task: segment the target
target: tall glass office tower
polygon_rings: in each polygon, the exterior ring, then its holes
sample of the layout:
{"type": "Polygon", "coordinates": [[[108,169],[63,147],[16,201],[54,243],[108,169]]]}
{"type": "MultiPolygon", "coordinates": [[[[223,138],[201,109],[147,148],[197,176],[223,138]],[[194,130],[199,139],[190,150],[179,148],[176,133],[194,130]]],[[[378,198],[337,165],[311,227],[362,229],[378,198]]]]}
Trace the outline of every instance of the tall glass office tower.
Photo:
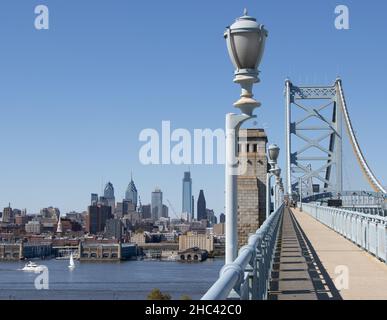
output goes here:
{"type": "Polygon", "coordinates": [[[183,184],[182,189],[182,213],[188,213],[191,217],[193,216],[192,199],[192,180],[190,174],[190,172],[184,172],[183,184]]]}
{"type": "Polygon", "coordinates": [[[162,217],[163,207],[162,191],[158,188],[156,188],[155,191],[152,192],[151,199],[151,215],[153,220],[157,220],[162,217]]]}
{"type": "Polygon", "coordinates": [[[203,190],[200,190],[200,191],[197,203],[197,217],[198,221],[207,219],[206,201],[205,198],[203,190]]]}

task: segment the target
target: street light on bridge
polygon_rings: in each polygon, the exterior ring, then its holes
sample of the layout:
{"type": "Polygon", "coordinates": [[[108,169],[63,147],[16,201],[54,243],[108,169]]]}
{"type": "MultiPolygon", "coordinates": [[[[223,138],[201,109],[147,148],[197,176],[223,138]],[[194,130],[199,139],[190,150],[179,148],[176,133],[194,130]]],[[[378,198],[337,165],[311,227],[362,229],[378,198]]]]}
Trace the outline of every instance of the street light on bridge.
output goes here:
{"type": "MultiPolygon", "coordinates": [[[[266,187],[266,218],[267,220],[269,216],[271,211],[271,179],[274,175],[277,179],[276,180],[276,184],[275,188],[277,188],[279,183],[279,181],[281,174],[281,169],[279,168],[277,163],[279,155],[280,149],[276,144],[273,144],[268,147],[268,152],[267,150],[269,161],[270,169],[268,173],[267,172],[266,187]]],[[[276,201],[277,199],[277,191],[275,191],[275,208],[277,205],[276,201]]]]}
{"type": "Polygon", "coordinates": [[[240,84],[242,89],[240,99],[234,103],[235,107],[240,109],[241,114],[233,114],[231,113],[226,115],[226,148],[225,193],[226,231],[226,264],[231,263],[236,259],[238,248],[237,221],[237,161],[236,157],[237,153],[237,138],[240,127],[246,121],[255,117],[253,114],[254,109],[262,105],[253,98],[252,88],[254,83],[260,82],[258,77],[259,73],[258,68],[264,52],[265,42],[268,34],[263,25],[258,24],[255,18],[249,16],[245,8],[244,15],[236,20],[231,26],[227,28],[224,34],[227,44],[228,51],[231,61],[236,69],[234,75],[235,75],[234,82],[240,84]]]}

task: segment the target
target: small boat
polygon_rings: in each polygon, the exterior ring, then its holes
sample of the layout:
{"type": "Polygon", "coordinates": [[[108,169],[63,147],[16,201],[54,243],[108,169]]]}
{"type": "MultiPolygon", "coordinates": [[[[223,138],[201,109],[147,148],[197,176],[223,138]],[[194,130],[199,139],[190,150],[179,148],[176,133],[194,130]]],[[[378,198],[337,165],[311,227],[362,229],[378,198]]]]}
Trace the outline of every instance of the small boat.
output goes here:
{"type": "Polygon", "coordinates": [[[74,262],[73,255],[71,252],[69,264],[68,268],[72,270],[73,269],[75,268],[75,264],[74,262]]]}
{"type": "Polygon", "coordinates": [[[175,254],[173,254],[167,257],[167,261],[177,261],[179,258],[179,256],[175,254]]]}
{"type": "Polygon", "coordinates": [[[30,261],[31,262],[26,263],[23,269],[21,269],[22,271],[37,272],[41,270],[42,270],[42,266],[38,265],[35,263],[30,261]]]}

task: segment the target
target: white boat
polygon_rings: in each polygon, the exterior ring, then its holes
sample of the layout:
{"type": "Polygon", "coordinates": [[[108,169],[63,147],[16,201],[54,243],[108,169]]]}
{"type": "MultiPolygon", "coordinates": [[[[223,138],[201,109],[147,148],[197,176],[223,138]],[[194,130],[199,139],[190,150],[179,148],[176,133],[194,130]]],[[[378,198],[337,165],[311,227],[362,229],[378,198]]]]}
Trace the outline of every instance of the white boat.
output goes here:
{"type": "Polygon", "coordinates": [[[35,263],[30,261],[31,262],[26,263],[23,269],[21,269],[22,271],[37,272],[41,270],[42,268],[42,266],[38,265],[35,263]]]}
{"type": "Polygon", "coordinates": [[[173,254],[167,257],[167,261],[177,261],[179,258],[179,256],[175,254],[173,254]]]}
{"type": "Polygon", "coordinates": [[[68,268],[70,269],[74,269],[75,267],[74,258],[73,260],[73,255],[71,252],[69,264],[68,268]]]}

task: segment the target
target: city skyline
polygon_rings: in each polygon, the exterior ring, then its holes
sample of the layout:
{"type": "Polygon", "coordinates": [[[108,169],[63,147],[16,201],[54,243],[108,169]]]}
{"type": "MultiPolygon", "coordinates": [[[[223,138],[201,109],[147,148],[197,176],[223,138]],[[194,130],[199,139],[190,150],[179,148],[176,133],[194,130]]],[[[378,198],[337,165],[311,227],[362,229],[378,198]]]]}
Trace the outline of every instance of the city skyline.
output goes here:
{"type": "Polygon", "coordinates": [[[383,31],[387,29],[387,2],[348,0],[340,4],[336,0],[314,1],[306,0],[258,2],[253,0],[226,3],[222,1],[92,0],[41,1],[5,0],[0,15],[0,36],[2,43],[0,66],[1,147],[4,155],[0,159],[0,300],[25,301],[63,300],[120,301],[133,299],[142,316],[183,318],[209,315],[244,318],[258,307],[241,301],[302,301],[387,300],[387,179],[384,123],[387,118],[384,95],[387,48],[383,31]],[[171,307],[160,301],[177,301],[171,307]],[[187,304],[181,301],[201,301],[187,304]]]}
{"type": "MultiPolygon", "coordinates": [[[[111,207],[113,211],[116,209],[118,204],[122,205],[122,201],[129,201],[133,203],[136,210],[139,209],[138,204],[139,200],[138,195],[138,191],[133,178],[133,174],[131,174],[131,179],[125,193],[125,197],[121,199],[115,197],[115,189],[113,183],[110,181],[106,183],[101,197],[96,193],[90,193],[90,201],[86,205],[85,210],[78,210],[62,211],[54,205],[42,208],[35,212],[28,211],[28,208],[23,208],[22,211],[29,215],[37,215],[42,214],[42,210],[46,210],[48,208],[57,209],[61,218],[62,217],[69,213],[79,212],[77,213],[87,212],[90,205],[97,205],[99,202],[111,207]]],[[[194,211],[194,196],[192,193],[192,180],[190,172],[184,172],[183,185],[182,204],[184,201],[185,182],[189,182],[189,195],[191,211],[189,215],[192,220],[197,218],[194,211]]],[[[165,212],[168,214],[169,206],[166,206],[163,202],[162,190],[156,186],[153,191],[152,190],[149,204],[145,203],[140,203],[143,205],[150,205],[152,209],[152,201],[154,193],[161,193],[161,209],[162,215],[156,217],[158,218],[162,217],[165,212]]],[[[17,205],[12,207],[10,202],[8,206],[0,209],[6,212],[7,207],[15,210],[20,210],[17,205]]],[[[183,216],[187,212],[182,208],[181,212],[175,213],[183,216]]],[[[223,212],[214,212],[216,217],[220,217],[223,212]]],[[[201,194],[203,195],[203,190],[201,189],[198,195],[198,202],[201,194]]],[[[156,219],[152,213],[152,217],[156,219]]],[[[169,217],[173,219],[177,217],[169,217]]],[[[204,205],[205,207],[205,200],[204,205]]]]}
{"type": "MultiPolygon", "coordinates": [[[[219,2],[182,3],[175,1],[161,4],[155,1],[141,3],[118,1],[112,6],[86,1],[81,3],[71,0],[61,3],[47,0],[51,14],[50,31],[36,31],[33,27],[33,5],[18,1],[4,3],[4,12],[15,12],[13,17],[5,15],[0,21],[0,34],[4,42],[0,97],[4,121],[0,130],[3,150],[10,150],[12,156],[0,158],[0,207],[5,208],[10,203],[34,213],[51,205],[59,207],[61,212],[84,211],[92,191],[102,194],[99,186],[113,180],[116,190],[116,198],[123,198],[130,171],[135,172],[143,203],[150,203],[150,192],[157,184],[176,208],[180,208],[181,174],[187,166],[142,166],[138,160],[138,133],[146,127],[160,129],[162,120],[170,120],[173,128],[224,128],[224,112],[233,112],[232,103],[239,95],[238,89],[232,82],[233,69],[225,53],[223,28],[247,7],[252,14],[267,25],[270,39],[261,68],[261,82],[255,96],[263,105],[257,112],[257,124],[249,123],[251,127],[265,127],[270,138],[284,150],[283,116],[283,96],[284,80],[288,77],[296,83],[331,84],[339,74],[343,80],[353,122],[370,166],[386,185],[387,173],[383,166],[384,150],[381,157],[377,152],[380,139],[375,139],[376,128],[383,128],[383,120],[387,117],[384,99],[385,75],[387,47],[376,31],[387,27],[383,14],[387,8],[385,3],[365,4],[349,0],[352,23],[349,31],[339,31],[334,28],[336,2],[312,3],[300,0],[290,4],[276,1],[259,4],[253,1],[231,4],[219,11],[219,2]],[[179,41],[164,43],[162,33],[156,25],[167,26],[179,41]],[[288,35],[290,24],[293,33],[302,33],[308,41],[299,42],[297,51],[288,35]],[[144,62],[152,72],[154,85],[151,90],[141,85],[149,80],[142,70],[144,62]],[[99,150],[105,144],[121,153],[93,155],[90,150],[99,150]],[[364,79],[372,79],[373,93],[370,97],[364,89],[364,79]],[[96,130],[96,123],[104,127],[103,134],[96,130]],[[148,13],[147,24],[139,12],[148,13]],[[362,39],[363,45],[359,48],[357,39],[362,39]],[[202,70],[212,70],[205,77],[202,70]],[[158,51],[158,59],[154,59],[154,51],[158,51]],[[109,18],[109,25],[100,23],[109,18]]],[[[207,166],[192,165],[191,170],[196,182],[192,193],[196,195],[202,187],[206,190],[208,205],[218,214],[224,211],[224,189],[219,187],[224,181],[223,165],[207,166]]],[[[368,189],[356,167],[351,150],[347,147],[344,152],[345,162],[344,182],[351,189],[368,189]]],[[[284,159],[281,153],[280,162],[282,168],[284,159]]]]}

